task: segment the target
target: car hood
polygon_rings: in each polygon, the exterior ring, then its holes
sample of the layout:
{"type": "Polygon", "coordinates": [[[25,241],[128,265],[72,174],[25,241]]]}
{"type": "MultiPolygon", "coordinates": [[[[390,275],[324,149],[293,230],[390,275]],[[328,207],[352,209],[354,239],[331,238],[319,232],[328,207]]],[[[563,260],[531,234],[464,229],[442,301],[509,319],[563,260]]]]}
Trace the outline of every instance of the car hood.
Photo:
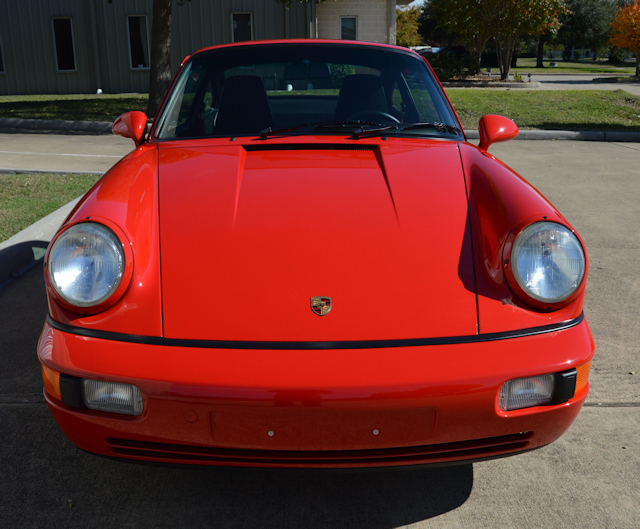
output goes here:
{"type": "Polygon", "coordinates": [[[285,144],[276,140],[247,145],[220,146],[202,141],[187,148],[182,141],[159,145],[159,207],[163,326],[166,338],[254,341],[339,341],[404,339],[477,334],[477,315],[467,198],[458,147],[455,142],[394,139],[380,143],[379,138],[344,144],[285,144]],[[320,317],[310,308],[312,297],[331,298],[331,311],[320,317]]]}

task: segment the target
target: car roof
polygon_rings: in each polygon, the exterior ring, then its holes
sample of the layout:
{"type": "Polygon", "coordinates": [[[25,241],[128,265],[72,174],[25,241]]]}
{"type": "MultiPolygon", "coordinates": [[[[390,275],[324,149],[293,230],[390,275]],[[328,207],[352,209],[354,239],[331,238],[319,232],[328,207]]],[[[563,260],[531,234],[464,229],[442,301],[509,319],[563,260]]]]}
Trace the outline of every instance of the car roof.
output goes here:
{"type": "Polygon", "coordinates": [[[306,44],[317,45],[327,44],[334,46],[360,46],[382,48],[387,48],[391,50],[407,53],[420,57],[420,55],[414,51],[404,47],[389,44],[361,41],[326,39],[278,39],[276,40],[243,41],[241,42],[224,44],[206,47],[198,50],[184,59],[181,64],[183,64],[190,58],[196,55],[213,50],[234,47],[255,47],[277,45],[281,44],[286,45],[306,44]]]}

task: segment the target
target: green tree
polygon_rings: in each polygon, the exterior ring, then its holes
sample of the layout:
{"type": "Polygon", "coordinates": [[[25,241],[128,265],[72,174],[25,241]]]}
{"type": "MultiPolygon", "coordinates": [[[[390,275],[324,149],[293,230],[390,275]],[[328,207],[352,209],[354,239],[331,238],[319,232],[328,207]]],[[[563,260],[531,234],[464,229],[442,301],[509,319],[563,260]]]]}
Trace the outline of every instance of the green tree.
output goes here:
{"type": "Polygon", "coordinates": [[[571,0],[569,4],[570,13],[563,17],[562,21],[563,25],[558,34],[558,40],[567,47],[575,46],[577,48],[589,48],[595,51],[594,60],[596,59],[598,51],[607,45],[609,36],[610,26],[616,14],[616,5],[610,0],[571,0]]]}
{"type": "Polygon", "coordinates": [[[480,59],[488,41],[492,35],[491,25],[492,13],[487,9],[486,1],[480,0],[431,0],[427,9],[440,26],[449,34],[455,35],[459,41],[463,43],[470,55],[470,70],[475,71],[479,69],[480,59]]]}
{"type": "Polygon", "coordinates": [[[420,8],[404,6],[396,8],[396,41],[397,45],[407,47],[421,45],[422,38],[418,30],[419,28],[418,19],[420,15],[420,8]]]}
{"type": "MultiPolygon", "coordinates": [[[[433,7],[434,1],[432,0],[423,5],[418,21],[419,28],[418,30],[424,42],[433,45],[441,45],[443,44],[452,45],[458,37],[447,31],[436,18],[436,13],[433,7]]],[[[435,0],[436,4],[437,7],[437,0],[435,0]]]]}
{"type": "Polygon", "coordinates": [[[487,0],[483,2],[483,7],[492,13],[492,34],[495,40],[499,66],[502,80],[507,80],[509,73],[513,54],[516,44],[522,35],[538,35],[545,32],[556,33],[561,24],[559,18],[561,14],[568,12],[566,0],[487,0]]]}

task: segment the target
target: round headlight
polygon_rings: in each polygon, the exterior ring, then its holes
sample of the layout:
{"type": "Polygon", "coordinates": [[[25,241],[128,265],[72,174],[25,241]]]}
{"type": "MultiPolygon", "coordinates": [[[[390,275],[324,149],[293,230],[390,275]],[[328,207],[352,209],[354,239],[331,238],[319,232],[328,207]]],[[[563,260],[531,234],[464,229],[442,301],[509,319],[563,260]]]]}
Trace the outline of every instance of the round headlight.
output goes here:
{"type": "Polygon", "coordinates": [[[581,244],[575,235],[563,225],[553,222],[537,222],[524,229],[515,239],[511,253],[513,274],[519,286],[532,298],[543,303],[558,303],[568,298],[579,286],[585,274],[585,256],[581,244]]]}
{"type": "Polygon", "coordinates": [[[84,222],[74,225],[63,232],[53,245],[49,255],[48,268],[50,282],[58,295],[70,304],[81,307],[89,307],[97,305],[104,301],[114,293],[121,281],[125,270],[125,258],[121,241],[107,226],[93,222],[84,222]]]}

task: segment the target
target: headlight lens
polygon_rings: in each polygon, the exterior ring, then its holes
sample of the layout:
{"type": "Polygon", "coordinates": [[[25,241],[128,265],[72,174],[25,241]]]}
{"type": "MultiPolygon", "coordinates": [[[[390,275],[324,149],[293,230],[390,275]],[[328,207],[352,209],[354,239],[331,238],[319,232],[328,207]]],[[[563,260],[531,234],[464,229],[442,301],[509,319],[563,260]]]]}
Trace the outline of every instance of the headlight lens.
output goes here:
{"type": "Polygon", "coordinates": [[[73,226],[65,231],[55,242],[49,255],[48,268],[51,284],[57,293],[66,301],[76,306],[87,307],[96,305],[107,299],[115,290],[121,282],[124,273],[125,261],[122,244],[116,235],[106,226],[93,222],[84,222],[73,226]]]}
{"type": "Polygon", "coordinates": [[[534,299],[546,303],[555,303],[565,300],[578,288],[584,276],[585,270],[585,256],[580,242],[570,230],[560,224],[552,222],[538,222],[527,227],[517,237],[513,245],[512,254],[512,267],[516,281],[525,292],[534,299]]]}

